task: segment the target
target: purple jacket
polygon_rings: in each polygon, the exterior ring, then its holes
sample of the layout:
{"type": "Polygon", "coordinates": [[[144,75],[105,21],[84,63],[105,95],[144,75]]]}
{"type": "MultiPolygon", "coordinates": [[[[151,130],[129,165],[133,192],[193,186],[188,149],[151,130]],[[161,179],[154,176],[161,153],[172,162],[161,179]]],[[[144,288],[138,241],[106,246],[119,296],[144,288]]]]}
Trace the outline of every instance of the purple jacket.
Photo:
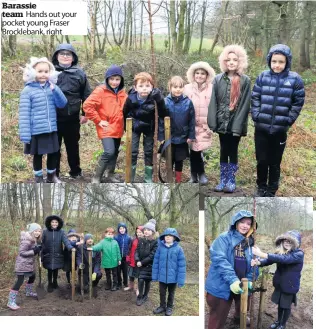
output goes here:
{"type": "Polygon", "coordinates": [[[34,272],[35,269],[34,264],[35,266],[35,261],[34,252],[32,248],[35,247],[36,243],[35,239],[27,232],[22,231],[21,234],[20,239],[20,243],[19,252],[16,261],[15,268],[15,272],[34,272]]]}
{"type": "Polygon", "coordinates": [[[273,280],[273,286],[278,289],[285,293],[290,293],[294,294],[298,292],[300,287],[300,283],[301,273],[303,267],[304,253],[301,249],[296,249],[286,254],[281,255],[279,254],[268,254],[268,259],[260,259],[261,265],[259,266],[266,266],[277,262],[277,269],[274,275],[273,280]]]}

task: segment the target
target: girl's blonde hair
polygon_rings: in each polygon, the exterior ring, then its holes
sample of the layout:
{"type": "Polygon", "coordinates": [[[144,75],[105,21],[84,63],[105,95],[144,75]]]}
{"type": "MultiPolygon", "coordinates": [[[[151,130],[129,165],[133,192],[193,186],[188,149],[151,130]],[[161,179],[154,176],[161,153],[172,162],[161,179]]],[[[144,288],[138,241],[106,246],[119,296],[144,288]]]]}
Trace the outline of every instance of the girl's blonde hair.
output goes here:
{"type": "Polygon", "coordinates": [[[181,78],[183,77],[177,76],[173,76],[168,82],[168,89],[170,92],[172,87],[177,87],[184,88],[185,85],[185,81],[181,78]]]}
{"type": "MultiPolygon", "coordinates": [[[[280,255],[287,254],[290,250],[291,252],[292,248],[288,250],[284,247],[284,240],[282,240],[276,247],[276,253],[278,254],[282,254],[280,255]]],[[[292,247],[293,247],[293,245],[291,241],[289,241],[292,247]]]]}
{"type": "Polygon", "coordinates": [[[42,236],[43,232],[41,228],[40,233],[40,234],[38,238],[35,237],[34,234],[35,231],[34,231],[30,233],[29,233],[34,240],[38,243],[40,243],[42,240],[42,236]]]}

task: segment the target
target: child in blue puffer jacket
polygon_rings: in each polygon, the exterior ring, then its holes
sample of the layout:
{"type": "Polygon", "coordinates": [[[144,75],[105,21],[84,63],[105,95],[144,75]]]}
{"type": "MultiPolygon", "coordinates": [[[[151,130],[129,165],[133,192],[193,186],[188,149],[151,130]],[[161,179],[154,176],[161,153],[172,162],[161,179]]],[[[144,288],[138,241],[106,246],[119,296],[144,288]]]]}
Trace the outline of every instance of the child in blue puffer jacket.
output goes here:
{"type": "Polygon", "coordinates": [[[304,104],[305,94],[304,85],[300,76],[295,72],[290,71],[292,59],[292,54],[290,49],[287,45],[279,44],[272,47],[269,52],[267,58],[267,62],[269,70],[262,72],[258,77],[253,88],[251,104],[251,112],[255,127],[255,143],[257,166],[257,196],[262,197],[274,197],[279,186],[280,172],[280,166],[286,145],[287,136],[287,132],[297,119],[304,104]]]}
{"type": "Polygon", "coordinates": [[[273,286],[276,288],[272,295],[271,299],[273,303],[278,304],[278,319],[269,327],[272,329],[284,329],[291,313],[291,306],[293,302],[297,306],[297,299],[296,295],[299,290],[300,286],[301,271],[302,271],[304,259],[304,252],[300,249],[301,241],[301,236],[299,232],[295,231],[290,231],[277,237],[275,241],[276,249],[276,253],[264,253],[256,246],[252,248],[253,254],[261,258],[257,259],[251,261],[251,265],[267,266],[276,263],[278,266],[273,278],[273,286]]]}
{"type": "Polygon", "coordinates": [[[25,83],[25,87],[22,91],[20,96],[19,113],[19,130],[20,140],[25,143],[24,154],[29,154],[33,155],[33,167],[36,183],[43,183],[42,156],[47,154],[47,183],[61,183],[56,174],[56,169],[59,146],[57,131],[57,117],[56,108],[63,108],[67,103],[67,99],[59,88],[55,84],[57,80],[57,74],[53,65],[45,57],[41,58],[32,57],[24,70],[23,79],[25,83]]]}
{"type": "Polygon", "coordinates": [[[122,259],[121,258],[121,263],[117,268],[118,284],[118,288],[121,289],[122,287],[122,281],[121,272],[123,275],[123,282],[124,288],[128,288],[128,265],[126,261],[126,256],[128,255],[131,242],[131,238],[128,234],[127,227],[125,223],[119,223],[117,229],[118,233],[117,234],[114,238],[118,243],[122,259]]]}
{"type": "MultiPolygon", "coordinates": [[[[181,179],[184,160],[189,157],[189,151],[188,144],[191,144],[195,139],[195,110],[192,102],[188,97],[183,94],[185,83],[183,79],[179,76],[173,76],[168,83],[169,95],[165,98],[165,102],[171,121],[171,140],[172,160],[172,164],[175,168],[175,179],[176,183],[181,183],[181,179]]],[[[164,136],[163,121],[161,118],[160,120],[159,141],[165,140],[164,136]]]]}
{"type": "Polygon", "coordinates": [[[160,301],[160,306],[153,311],[154,314],[159,314],[165,312],[166,317],[172,315],[176,285],[179,287],[183,287],[185,283],[186,271],[186,259],[182,248],[179,244],[180,238],[176,229],[172,228],[167,228],[159,238],[160,240],[154,258],[152,273],[152,281],[159,281],[160,301]],[[169,293],[166,306],[166,295],[167,289],[169,293]]]}

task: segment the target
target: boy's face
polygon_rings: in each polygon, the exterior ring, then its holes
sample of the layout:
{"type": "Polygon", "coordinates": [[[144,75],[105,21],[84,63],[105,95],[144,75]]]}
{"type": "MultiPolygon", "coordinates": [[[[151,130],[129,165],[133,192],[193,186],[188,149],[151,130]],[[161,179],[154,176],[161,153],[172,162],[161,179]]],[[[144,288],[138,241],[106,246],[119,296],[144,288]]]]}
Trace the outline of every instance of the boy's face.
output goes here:
{"type": "Polygon", "coordinates": [[[121,82],[121,77],[117,75],[113,76],[112,76],[108,78],[108,83],[110,87],[114,89],[118,87],[119,87],[119,86],[121,82]]]}
{"type": "Polygon", "coordinates": [[[169,244],[174,242],[175,238],[173,237],[175,236],[167,235],[165,237],[165,242],[169,244]]]}
{"type": "Polygon", "coordinates": [[[144,236],[143,232],[139,229],[137,229],[136,234],[138,238],[142,238],[144,236]]]}
{"type": "Polygon", "coordinates": [[[48,80],[49,76],[50,69],[48,64],[46,63],[38,63],[34,68],[36,72],[36,80],[41,83],[44,83],[48,80]]]}
{"type": "Polygon", "coordinates": [[[182,95],[183,93],[184,87],[182,86],[171,86],[171,90],[170,91],[172,95],[178,97],[182,95]]]}
{"type": "Polygon", "coordinates": [[[226,60],[227,70],[233,72],[237,70],[238,66],[238,56],[234,53],[229,53],[226,60]]]}
{"type": "Polygon", "coordinates": [[[194,78],[195,82],[199,83],[197,84],[201,84],[205,83],[207,76],[207,72],[205,70],[201,69],[197,69],[194,73],[194,78]]]}
{"type": "Polygon", "coordinates": [[[147,237],[151,236],[153,233],[152,231],[146,228],[144,230],[144,236],[147,237]]]}
{"type": "Polygon", "coordinates": [[[57,55],[57,59],[59,63],[60,64],[68,66],[69,64],[69,67],[72,63],[73,59],[73,55],[71,51],[64,50],[60,50],[57,55]]]}
{"type": "Polygon", "coordinates": [[[71,241],[77,241],[77,238],[74,236],[70,236],[68,239],[71,241]]]}
{"type": "Polygon", "coordinates": [[[113,238],[113,234],[114,236],[113,232],[106,232],[105,235],[105,237],[109,238],[113,238]]]}
{"type": "Polygon", "coordinates": [[[51,228],[53,229],[57,229],[58,225],[59,224],[57,220],[52,220],[51,223],[51,228]]]}
{"type": "Polygon", "coordinates": [[[281,54],[273,54],[271,60],[271,69],[276,73],[280,73],[285,69],[286,63],[286,56],[285,56],[281,54]]]}
{"type": "Polygon", "coordinates": [[[126,230],[126,228],[124,227],[120,227],[119,230],[120,234],[125,234],[126,230]]]}
{"type": "Polygon", "coordinates": [[[152,90],[153,88],[152,84],[148,81],[144,81],[138,80],[134,88],[140,96],[141,97],[143,98],[148,96],[152,90]]]}
{"type": "Polygon", "coordinates": [[[41,230],[39,229],[34,231],[33,230],[34,237],[37,238],[41,235],[41,230]]]}
{"type": "Polygon", "coordinates": [[[86,240],[86,245],[88,246],[92,246],[93,244],[93,239],[89,238],[91,239],[86,240]]]}

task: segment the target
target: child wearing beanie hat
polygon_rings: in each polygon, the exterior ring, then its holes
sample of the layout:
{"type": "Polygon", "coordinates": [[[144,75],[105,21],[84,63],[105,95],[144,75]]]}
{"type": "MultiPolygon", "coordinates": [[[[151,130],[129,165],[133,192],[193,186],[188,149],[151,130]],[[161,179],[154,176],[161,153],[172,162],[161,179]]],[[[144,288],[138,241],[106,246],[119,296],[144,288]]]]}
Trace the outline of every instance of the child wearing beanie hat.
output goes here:
{"type": "Polygon", "coordinates": [[[151,219],[143,226],[144,238],[140,238],[136,251],[135,255],[135,259],[136,265],[139,269],[139,273],[138,286],[139,294],[137,297],[136,303],[139,307],[148,300],[148,295],[150,290],[150,286],[152,278],[152,266],[154,257],[157,247],[157,241],[154,236],[156,229],[156,221],[153,219],[151,219]]]}
{"type": "Polygon", "coordinates": [[[24,154],[29,154],[33,155],[33,169],[35,177],[35,183],[43,183],[42,156],[47,154],[47,183],[58,183],[62,182],[56,177],[56,170],[59,147],[57,129],[57,108],[62,108],[66,106],[67,100],[60,88],[54,84],[57,76],[53,65],[45,57],[41,58],[32,57],[29,63],[24,70],[23,79],[25,83],[25,87],[22,91],[20,96],[19,113],[19,132],[20,140],[25,144],[24,149],[24,154]]]}
{"type": "Polygon", "coordinates": [[[93,294],[94,297],[97,297],[97,292],[96,288],[98,283],[102,278],[101,267],[101,252],[96,251],[92,251],[92,276],[90,279],[89,272],[89,251],[92,247],[94,242],[92,234],[89,233],[84,236],[84,243],[82,247],[78,249],[76,256],[76,261],[78,268],[83,262],[84,266],[84,269],[78,271],[78,281],[81,282],[81,276],[83,271],[83,281],[84,291],[87,292],[88,290],[90,280],[92,280],[93,294]]]}
{"type": "MultiPolygon", "coordinates": [[[[71,287],[71,281],[72,261],[72,251],[67,249],[68,248],[64,248],[63,255],[64,253],[64,265],[63,269],[66,273],[67,283],[67,288],[70,289],[71,287]]],[[[77,248],[80,243],[80,234],[76,233],[76,229],[70,229],[68,232],[67,237],[69,241],[69,242],[72,246],[74,248],[77,250],[77,248]]],[[[76,265],[75,270],[77,270],[77,266],[76,265]]],[[[82,240],[81,243],[83,243],[82,240]]]]}
{"type": "Polygon", "coordinates": [[[113,182],[119,182],[114,179],[114,172],[119,151],[120,142],[124,132],[123,106],[127,97],[124,87],[124,80],[122,71],[120,67],[113,64],[105,73],[105,82],[103,85],[96,87],[96,88],[83,104],[83,109],[86,117],[95,123],[98,137],[101,140],[104,152],[101,156],[97,165],[94,177],[92,179],[92,183],[100,183],[106,169],[108,172],[108,178],[113,182]]]}
{"type": "Polygon", "coordinates": [[[25,278],[28,278],[28,282],[26,285],[25,290],[26,296],[33,297],[37,297],[37,294],[33,290],[34,283],[35,279],[35,255],[39,254],[41,250],[41,246],[40,244],[41,240],[42,230],[40,225],[36,223],[32,223],[27,226],[27,231],[21,231],[19,251],[18,255],[16,259],[15,268],[15,272],[17,276],[17,280],[10,291],[7,305],[10,309],[15,310],[20,308],[16,303],[16,298],[19,290],[23,283],[25,278]]]}

